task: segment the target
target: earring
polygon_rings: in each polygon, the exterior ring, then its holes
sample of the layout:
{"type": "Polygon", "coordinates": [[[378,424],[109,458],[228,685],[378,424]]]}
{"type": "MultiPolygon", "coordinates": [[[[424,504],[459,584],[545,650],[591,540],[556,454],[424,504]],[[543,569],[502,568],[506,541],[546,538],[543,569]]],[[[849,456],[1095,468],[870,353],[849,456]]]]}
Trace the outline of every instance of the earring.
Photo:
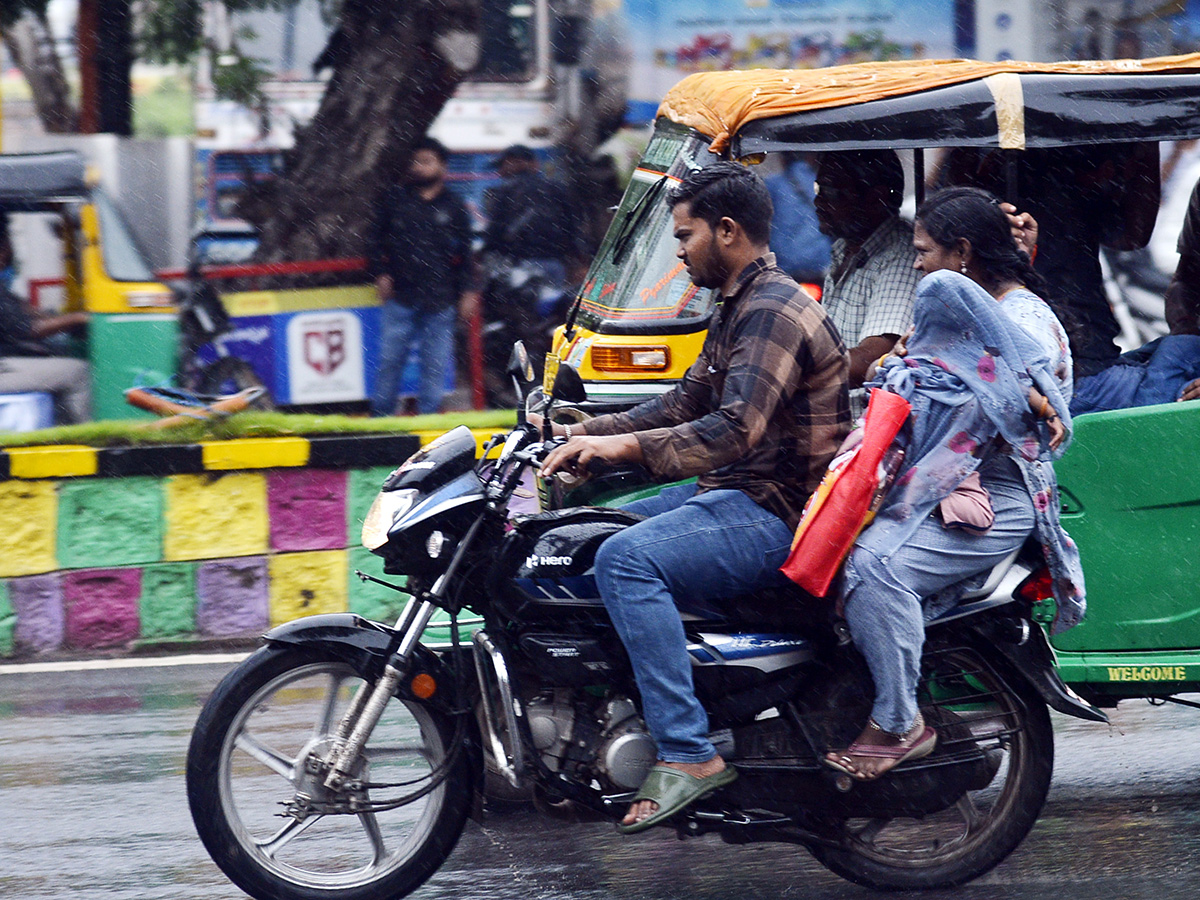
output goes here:
{"type": "Polygon", "coordinates": [[[968,275],[968,268],[966,262],[962,261],[960,266],[960,270],[963,275],[968,275]]]}

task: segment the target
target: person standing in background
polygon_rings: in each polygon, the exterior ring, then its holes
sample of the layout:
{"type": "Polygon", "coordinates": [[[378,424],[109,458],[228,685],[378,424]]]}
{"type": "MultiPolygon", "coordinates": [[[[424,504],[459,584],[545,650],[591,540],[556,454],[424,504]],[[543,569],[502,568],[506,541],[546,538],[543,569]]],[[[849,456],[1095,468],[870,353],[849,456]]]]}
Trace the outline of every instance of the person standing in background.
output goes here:
{"type": "Polygon", "coordinates": [[[394,414],[401,373],[414,345],[420,348],[420,383],[417,408],[421,414],[441,411],[447,369],[452,365],[456,314],[467,321],[478,311],[479,295],[473,284],[470,218],[464,205],[446,186],[448,151],[438,140],[426,136],[413,147],[406,183],[386,188],[378,204],[369,243],[369,268],[382,304],[382,326],[380,361],[370,405],[373,417],[394,414]]]}

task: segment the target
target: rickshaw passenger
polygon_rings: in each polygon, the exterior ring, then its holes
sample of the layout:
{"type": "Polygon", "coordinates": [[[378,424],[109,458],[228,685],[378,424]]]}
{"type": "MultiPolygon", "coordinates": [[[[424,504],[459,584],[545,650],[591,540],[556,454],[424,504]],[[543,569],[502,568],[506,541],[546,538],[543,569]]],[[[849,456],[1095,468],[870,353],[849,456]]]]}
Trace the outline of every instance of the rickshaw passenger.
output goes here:
{"type": "MultiPolygon", "coordinates": [[[[1165,317],[1172,335],[1200,335],[1200,180],[1191,193],[1182,230],[1178,239],[1177,248],[1180,256],[1178,264],[1165,298],[1165,317]]],[[[1200,378],[1185,385],[1178,400],[1200,399],[1200,378]]]]}
{"type": "Polygon", "coordinates": [[[1051,566],[1058,609],[1057,632],[1078,622],[1083,612],[1083,581],[1077,549],[1060,526],[1051,452],[1063,448],[1071,424],[1065,408],[1071,394],[1071,358],[1066,334],[1050,307],[1032,291],[1041,281],[1013,239],[1010,222],[994,197],[974,188],[955,188],[933,195],[918,211],[914,229],[915,265],[924,275],[917,292],[914,329],[904,360],[890,356],[872,382],[906,396],[914,406],[906,466],[873,522],[858,539],[845,566],[844,604],[852,636],[867,662],[877,691],[870,719],[853,745],[827,754],[827,765],[861,780],[875,779],[901,762],[928,754],[937,742],[936,732],[923,721],[916,700],[926,619],[954,605],[970,578],[988,570],[1035,533],[1051,566]],[[977,477],[982,489],[973,491],[976,507],[963,516],[953,494],[964,482],[977,477]]]}
{"type": "Polygon", "coordinates": [[[89,365],[81,359],[54,355],[54,349],[46,343],[45,338],[86,327],[87,314],[79,311],[50,316],[32,308],[10,289],[14,269],[14,257],[6,220],[0,220],[0,393],[46,392],[54,395],[57,421],[77,424],[91,418],[89,365]]]}
{"type": "Polygon", "coordinates": [[[813,154],[784,152],[782,156],[782,172],[764,178],[773,203],[774,211],[771,227],[771,246],[780,267],[799,283],[822,285],[830,260],[831,239],[820,230],[815,208],[815,172],[813,154]]]}
{"type": "MultiPolygon", "coordinates": [[[[1146,246],[1153,230],[1161,196],[1157,143],[1144,143],[1027,150],[1022,154],[1016,207],[1035,216],[1041,229],[1033,268],[1046,280],[1048,298],[1069,316],[1076,381],[1072,411],[1080,412],[1112,407],[1107,395],[1113,392],[1112,379],[1121,377],[1121,371],[1102,378],[1095,377],[1117,363],[1121,352],[1114,339],[1121,333],[1106,293],[1099,257],[1100,248],[1131,250],[1146,246]]],[[[999,195],[1004,193],[1005,177],[1002,154],[966,149],[951,150],[942,171],[941,184],[974,185],[999,195]]]]}
{"type": "Polygon", "coordinates": [[[1170,333],[1128,353],[1122,354],[1114,364],[1091,379],[1087,395],[1072,402],[1071,412],[1076,415],[1086,412],[1101,411],[1200,398],[1200,182],[1193,190],[1178,243],[1180,260],[1165,296],[1165,314],[1170,333]]]}
{"type": "Polygon", "coordinates": [[[815,205],[822,232],[834,238],[821,301],[850,352],[851,413],[856,419],[865,409],[865,393],[861,388],[868,365],[891,350],[899,336],[907,331],[912,319],[913,295],[920,275],[912,267],[912,227],[898,215],[904,194],[904,173],[895,151],[854,150],[822,153],[816,172],[817,195],[815,205]]]}

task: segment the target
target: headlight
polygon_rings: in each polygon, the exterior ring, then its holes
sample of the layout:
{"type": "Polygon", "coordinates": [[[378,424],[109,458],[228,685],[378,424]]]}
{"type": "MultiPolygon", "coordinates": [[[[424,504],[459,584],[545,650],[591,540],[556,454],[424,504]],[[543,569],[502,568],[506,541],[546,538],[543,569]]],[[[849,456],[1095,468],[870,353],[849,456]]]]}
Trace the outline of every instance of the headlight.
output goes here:
{"type": "Polygon", "coordinates": [[[378,493],[363,523],[362,532],[362,545],[373,551],[386,544],[389,532],[395,521],[412,507],[418,494],[416,488],[378,493]]]}
{"type": "Polygon", "coordinates": [[[431,559],[436,560],[440,557],[446,543],[446,539],[444,533],[439,530],[434,530],[429,536],[426,542],[426,551],[431,559]]]}

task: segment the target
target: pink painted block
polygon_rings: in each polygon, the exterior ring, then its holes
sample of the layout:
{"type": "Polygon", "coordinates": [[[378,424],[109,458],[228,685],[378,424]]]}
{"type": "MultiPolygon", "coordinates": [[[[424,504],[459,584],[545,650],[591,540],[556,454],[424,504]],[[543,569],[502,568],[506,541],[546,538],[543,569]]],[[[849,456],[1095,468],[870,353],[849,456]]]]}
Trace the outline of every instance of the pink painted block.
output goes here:
{"type": "Polygon", "coordinates": [[[45,652],[59,649],[63,643],[64,627],[63,596],[60,574],[49,574],[10,579],[7,583],[10,601],[17,619],[14,635],[14,648],[18,654],[25,652],[45,652]]]}
{"type": "Polygon", "coordinates": [[[291,470],[272,470],[267,476],[271,548],[278,551],[341,549],[346,546],[346,505],[347,473],[343,471],[299,469],[291,470]]]}
{"type": "Polygon", "coordinates": [[[267,562],[263,557],[248,557],[202,563],[197,570],[197,596],[196,623],[199,633],[206,636],[232,636],[264,632],[269,625],[269,600],[267,562]]]}
{"type": "Polygon", "coordinates": [[[140,633],[139,601],[141,590],[141,569],[137,568],[71,570],[63,574],[63,593],[65,616],[65,641],[67,646],[77,649],[97,649],[125,645],[137,639],[140,633]]]}

